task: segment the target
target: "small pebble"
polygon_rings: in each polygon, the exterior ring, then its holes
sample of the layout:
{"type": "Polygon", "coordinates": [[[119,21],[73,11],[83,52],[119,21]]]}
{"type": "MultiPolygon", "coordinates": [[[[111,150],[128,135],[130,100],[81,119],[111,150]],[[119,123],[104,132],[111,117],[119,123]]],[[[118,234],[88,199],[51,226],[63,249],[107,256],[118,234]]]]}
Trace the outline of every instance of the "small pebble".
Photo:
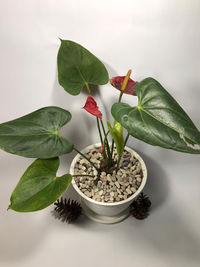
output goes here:
{"type": "Polygon", "coordinates": [[[120,194],[121,194],[121,192],[118,188],[117,190],[117,193],[120,194]]]}
{"type": "Polygon", "coordinates": [[[89,162],[85,159],[81,159],[80,161],[80,165],[85,164],[87,164],[89,162]]]}
{"type": "Polygon", "coordinates": [[[111,177],[112,182],[116,182],[116,177],[114,176],[111,177]]]}
{"type": "Polygon", "coordinates": [[[109,173],[107,176],[107,179],[110,183],[112,181],[111,176],[109,173]]]}
{"type": "Polygon", "coordinates": [[[93,174],[96,176],[98,173],[96,169],[94,169],[93,174]]]}
{"type": "Polygon", "coordinates": [[[128,188],[126,188],[126,192],[129,194],[132,194],[132,191],[128,188]]]}
{"type": "Polygon", "coordinates": [[[137,181],[136,184],[138,186],[140,186],[140,182],[137,181]]]}
{"type": "Polygon", "coordinates": [[[125,161],[121,164],[125,167],[128,166],[129,162],[130,161],[125,161]]]}
{"type": "Polygon", "coordinates": [[[107,177],[105,175],[103,178],[104,183],[105,182],[107,182],[107,177]]]}
{"type": "Polygon", "coordinates": [[[98,181],[97,185],[100,189],[102,186],[102,181],[98,181]]]}
{"type": "Polygon", "coordinates": [[[136,192],[136,188],[135,187],[131,187],[131,190],[134,194],[136,192]]]}
{"type": "Polygon", "coordinates": [[[115,182],[115,185],[118,187],[116,188],[120,188],[120,184],[117,182],[115,182]]]}
{"type": "Polygon", "coordinates": [[[115,193],[112,191],[111,193],[110,191],[110,196],[113,197],[114,197],[115,193]]]}
{"type": "Polygon", "coordinates": [[[136,179],[139,183],[140,182],[142,181],[141,177],[137,177],[136,179]]]}
{"type": "Polygon", "coordinates": [[[98,201],[100,200],[100,195],[96,195],[98,194],[94,195],[94,199],[98,201]]]}
{"type": "Polygon", "coordinates": [[[136,167],[134,164],[130,169],[132,171],[134,171],[136,167]]]}
{"type": "Polygon", "coordinates": [[[100,196],[103,195],[103,194],[104,193],[102,189],[100,192],[99,190],[99,194],[100,196]]]}
{"type": "Polygon", "coordinates": [[[85,191],[84,194],[88,197],[90,198],[92,195],[89,191],[85,191]]]}
{"type": "Polygon", "coordinates": [[[136,169],[137,173],[140,173],[141,169],[141,167],[139,165],[136,169]]]}

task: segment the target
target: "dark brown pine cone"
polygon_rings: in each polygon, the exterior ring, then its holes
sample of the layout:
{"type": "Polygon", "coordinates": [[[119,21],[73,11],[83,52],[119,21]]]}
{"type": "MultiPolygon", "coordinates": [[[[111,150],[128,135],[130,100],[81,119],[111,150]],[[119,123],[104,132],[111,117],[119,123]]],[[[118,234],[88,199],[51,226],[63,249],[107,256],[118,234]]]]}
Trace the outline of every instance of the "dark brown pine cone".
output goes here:
{"type": "Polygon", "coordinates": [[[65,221],[68,223],[72,223],[76,221],[80,216],[82,214],[82,210],[81,205],[77,202],[73,200],[70,201],[70,199],[64,199],[64,201],[62,197],[61,197],[60,201],[59,199],[53,204],[57,207],[55,207],[55,211],[59,214],[59,220],[60,218],[63,222],[65,221]]]}
{"type": "Polygon", "coordinates": [[[137,219],[142,220],[148,217],[149,215],[149,211],[151,206],[151,202],[147,196],[142,193],[141,193],[137,199],[133,201],[131,205],[130,206],[130,211],[133,216],[137,219]]]}

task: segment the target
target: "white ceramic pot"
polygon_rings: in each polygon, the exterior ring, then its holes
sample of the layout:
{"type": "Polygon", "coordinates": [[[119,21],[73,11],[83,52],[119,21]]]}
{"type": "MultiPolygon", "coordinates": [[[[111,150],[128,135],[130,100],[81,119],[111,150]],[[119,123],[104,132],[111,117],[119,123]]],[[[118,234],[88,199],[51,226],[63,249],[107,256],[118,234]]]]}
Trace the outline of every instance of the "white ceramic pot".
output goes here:
{"type": "MultiPolygon", "coordinates": [[[[142,158],[133,150],[127,147],[124,148],[131,153],[134,157],[138,159],[141,164],[143,174],[143,178],[141,183],[137,191],[127,199],[119,202],[111,203],[98,202],[86,196],[78,187],[75,181],[75,179],[72,180],[72,184],[74,188],[79,195],[81,199],[82,209],[83,207],[84,212],[88,217],[94,221],[107,224],[110,224],[119,222],[125,219],[129,214],[129,206],[132,202],[135,197],[142,191],[146,183],[147,177],[147,169],[145,164],[142,158]]],[[[78,153],[73,160],[70,167],[70,174],[73,175],[74,173],[74,168],[77,161],[81,156],[78,153]]],[[[93,148],[97,147],[99,148],[101,144],[99,143],[97,144],[91,145],[87,147],[81,151],[84,155],[86,153],[93,148]]]]}

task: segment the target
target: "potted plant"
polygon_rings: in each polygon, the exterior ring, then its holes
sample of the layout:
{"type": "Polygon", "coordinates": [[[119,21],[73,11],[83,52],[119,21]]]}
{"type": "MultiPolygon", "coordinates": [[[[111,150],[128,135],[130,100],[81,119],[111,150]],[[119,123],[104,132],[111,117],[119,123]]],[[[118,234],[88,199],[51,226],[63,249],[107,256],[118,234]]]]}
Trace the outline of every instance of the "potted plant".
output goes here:
{"type": "Polygon", "coordinates": [[[108,72],[102,62],[82,46],[74,42],[62,39],[58,54],[58,79],[61,86],[71,95],[78,95],[83,88],[87,90],[88,96],[83,108],[95,117],[90,119],[96,120],[97,128],[100,139],[100,143],[88,147],[81,151],[69,140],[59,134],[59,130],[70,121],[71,115],[69,111],[53,106],[42,108],[20,118],[0,124],[0,148],[10,153],[25,157],[36,159],[23,174],[11,196],[9,208],[19,212],[30,212],[43,209],[55,202],[67,189],[71,182],[82,198],[82,203],[86,214],[92,219],[100,222],[109,223],[117,222],[125,218],[128,214],[128,206],[143,188],[147,178],[147,171],[144,161],[137,153],[126,146],[127,139],[132,136],[152,145],[187,153],[200,154],[200,133],[186,113],[168,92],[162,86],[159,82],[152,78],[147,78],[139,82],[135,82],[130,78],[131,70],[129,70],[126,76],[118,76],[110,79],[110,84],[119,90],[119,101],[113,104],[111,111],[114,121],[112,125],[108,120],[105,126],[104,118],[90,90],[90,85],[103,85],[109,82],[108,72]],[[78,153],[71,164],[70,172],[60,177],[56,176],[59,165],[59,156],[73,151],[78,153]],[[124,93],[138,97],[138,105],[133,107],[121,101],[124,93]],[[123,128],[127,132],[126,137],[123,136],[123,128]]]}

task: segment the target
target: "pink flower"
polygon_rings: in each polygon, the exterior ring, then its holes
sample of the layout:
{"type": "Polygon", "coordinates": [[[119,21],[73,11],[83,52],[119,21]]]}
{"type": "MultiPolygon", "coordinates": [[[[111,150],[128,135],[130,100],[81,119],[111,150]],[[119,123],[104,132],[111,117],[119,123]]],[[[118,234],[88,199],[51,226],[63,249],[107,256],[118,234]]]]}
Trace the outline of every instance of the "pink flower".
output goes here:
{"type": "Polygon", "coordinates": [[[97,117],[101,119],[102,119],[102,113],[100,112],[96,102],[95,102],[94,98],[90,95],[88,95],[85,105],[83,108],[88,112],[97,117]]]}
{"type": "MultiPolygon", "coordinates": [[[[128,83],[125,90],[124,91],[125,94],[135,95],[136,97],[135,87],[138,82],[135,81],[130,78],[129,77],[128,83]]],[[[117,76],[110,79],[110,81],[111,85],[116,88],[116,89],[121,90],[122,85],[124,80],[126,76],[117,76]]]]}

